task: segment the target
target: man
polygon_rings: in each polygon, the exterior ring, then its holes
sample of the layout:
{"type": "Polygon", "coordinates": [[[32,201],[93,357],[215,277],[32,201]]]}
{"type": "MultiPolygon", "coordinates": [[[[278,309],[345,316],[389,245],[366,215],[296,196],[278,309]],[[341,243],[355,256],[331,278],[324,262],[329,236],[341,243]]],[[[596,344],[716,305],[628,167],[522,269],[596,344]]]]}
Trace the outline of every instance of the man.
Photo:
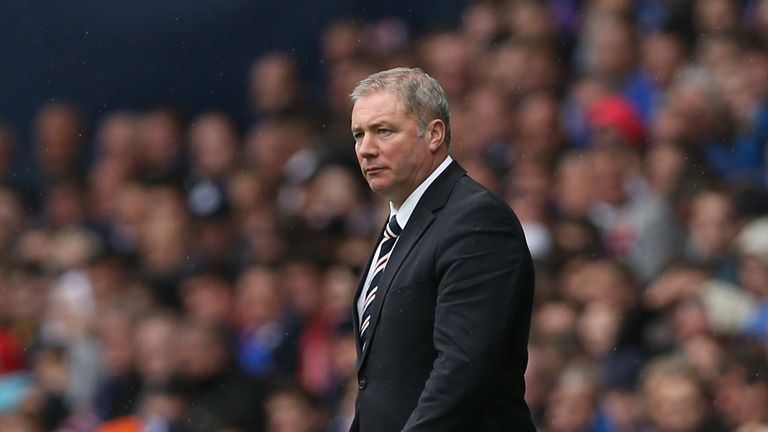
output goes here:
{"type": "Polygon", "coordinates": [[[390,200],[391,215],[364,273],[355,298],[354,315],[358,354],[358,397],[351,431],[373,432],[418,431],[517,431],[534,429],[523,395],[534,278],[531,257],[518,219],[504,202],[467,176],[464,170],[449,156],[450,131],[449,110],[444,91],[436,81],[418,69],[397,68],[374,74],[360,82],[351,95],[354,104],[351,125],[357,159],[370,188],[390,200]]]}

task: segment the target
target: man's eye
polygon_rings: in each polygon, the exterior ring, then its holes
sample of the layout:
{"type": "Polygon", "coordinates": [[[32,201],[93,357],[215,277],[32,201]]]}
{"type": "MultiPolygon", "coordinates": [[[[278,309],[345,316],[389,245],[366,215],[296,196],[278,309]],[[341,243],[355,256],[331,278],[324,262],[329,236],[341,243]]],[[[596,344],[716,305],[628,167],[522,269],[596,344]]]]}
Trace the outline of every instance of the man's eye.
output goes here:
{"type": "Polygon", "coordinates": [[[357,142],[361,140],[363,136],[363,134],[361,133],[354,133],[353,136],[354,140],[357,142]]]}
{"type": "Polygon", "coordinates": [[[387,135],[392,133],[392,131],[388,129],[384,128],[379,128],[378,131],[379,134],[383,135],[387,135]]]}

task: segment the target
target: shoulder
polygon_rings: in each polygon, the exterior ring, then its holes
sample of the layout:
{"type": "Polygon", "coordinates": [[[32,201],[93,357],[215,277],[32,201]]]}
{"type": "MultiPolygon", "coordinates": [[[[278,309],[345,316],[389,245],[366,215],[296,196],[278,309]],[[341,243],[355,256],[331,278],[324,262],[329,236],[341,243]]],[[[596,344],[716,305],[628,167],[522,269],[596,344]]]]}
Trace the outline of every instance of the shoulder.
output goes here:
{"type": "Polygon", "coordinates": [[[469,220],[476,224],[491,223],[508,225],[516,231],[522,234],[520,223],[515,213],[503,199],[477,182],[468,175],[464,175],[458,179],[446,203],[445,212],[460,220],[469,220]]]}
{"type": "Polygon", "coordinates": [[[506,202],[494,193],[467,176],[462,176],[456,182],[448,197],[444,206],[436,217],[435,235],[431,238],[435,245],[435,254],[438,276],[452,268],[462,268],[462,274],[492,274],[497,271],[520,271],[520,275],[533,275],[531,256],[520,221],[506,202]]]}

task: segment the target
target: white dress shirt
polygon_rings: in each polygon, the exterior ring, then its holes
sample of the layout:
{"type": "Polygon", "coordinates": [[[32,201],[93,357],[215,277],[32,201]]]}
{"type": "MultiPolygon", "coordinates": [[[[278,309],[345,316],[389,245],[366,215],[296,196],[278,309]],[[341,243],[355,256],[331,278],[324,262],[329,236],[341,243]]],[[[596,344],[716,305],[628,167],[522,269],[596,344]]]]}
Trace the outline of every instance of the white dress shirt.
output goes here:
{"type": "MultiPolygon", "coordinates": [[[[390,202],[390,215],[388,221],[394,215],[400,227],[404,230],[407,223],[421,198],[428,188],[442,172],[444,172],[453,160],[451,156],[447,156],[445,160],[412,192],[399,208],[396,208],[392,202],[390,202]]],[[[362,317],[364,310],[364,300],[370,287],[370,283],[374,274],[374,266],[370,266],[362,291],[356,302],[359,319],[362,321],[362,317]]],[[[372,262],[378,262],[381,247],[381,243],[379,243],[372,262]]],[[[393,247],[392,252],[397,246],[397,239],[393,247]]]]}

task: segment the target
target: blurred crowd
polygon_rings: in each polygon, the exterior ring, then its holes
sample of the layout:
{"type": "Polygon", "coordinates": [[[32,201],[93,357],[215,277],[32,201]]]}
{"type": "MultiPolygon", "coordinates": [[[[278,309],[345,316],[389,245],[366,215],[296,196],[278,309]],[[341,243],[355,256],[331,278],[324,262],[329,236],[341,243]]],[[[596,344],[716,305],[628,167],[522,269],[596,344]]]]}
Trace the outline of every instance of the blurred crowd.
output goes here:
{"type": "Polygon", "coordinates": [[[367,189],[357,169],[349,128],[350,92],[356,82],[374,71],[401,65],[419,66],[439,80],[450,98],[453,129],[452,154],[475,178],[507,200],[521,220],[537,266],[536,296],[529,349],[526,397],[540,431],[768,431],[768,0],[490,0],[469,2],[457,26],[416,35],[397,17],[367,21],[341,19],[327,26],[320,41],[323,77],[306,77],[290,52],[272,52],[254,60],[245,89],[253,115],[244,125],[225,112],[184,113],[183,107],[160,106],[144,111],[113,110],[93,122],[71,100],[40,105],[30,143],[17,142],[18,131],[0,125],[0,431],[201,432],[346,432],[354,409],[356,352],[351,325],[352,300],[359,276],[388,212],[388,204],[367,189]],[[34,181],[21,180],[15,161],[20,146],[29,144],[37,162],[34,181]]]}

